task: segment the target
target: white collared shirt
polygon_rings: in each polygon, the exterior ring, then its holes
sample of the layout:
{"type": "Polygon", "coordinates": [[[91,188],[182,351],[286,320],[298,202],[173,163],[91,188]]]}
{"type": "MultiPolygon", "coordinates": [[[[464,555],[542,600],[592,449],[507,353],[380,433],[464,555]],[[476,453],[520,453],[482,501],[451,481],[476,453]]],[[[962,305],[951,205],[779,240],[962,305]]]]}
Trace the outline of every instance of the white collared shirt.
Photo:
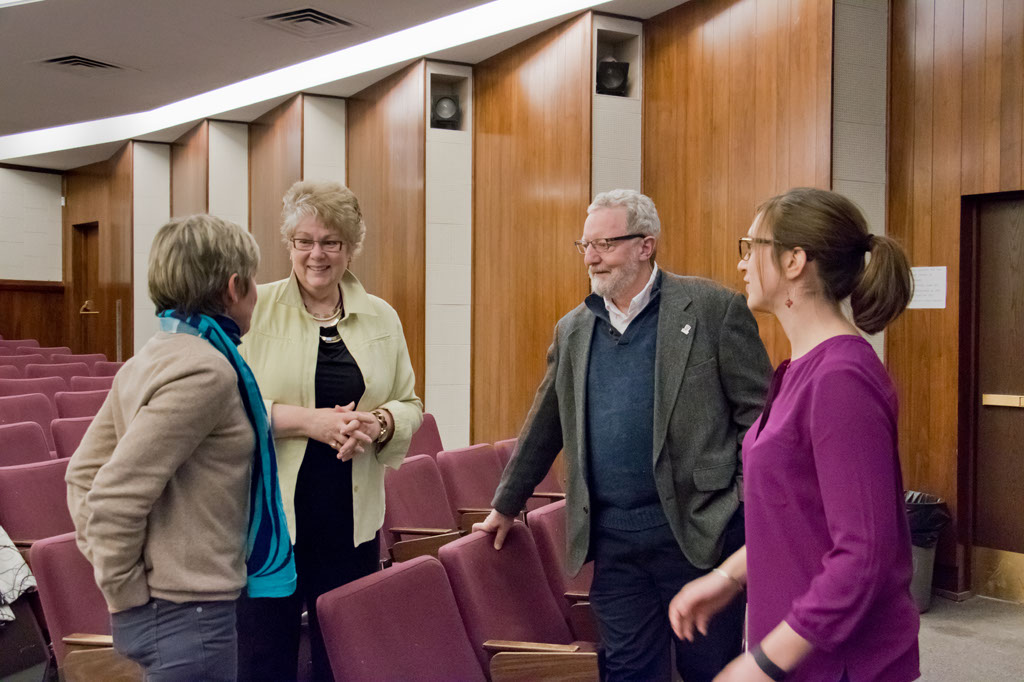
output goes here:
{"type": "Polygon", "coordinates": [[[654,282],[659,270],[655,262],[650,278],[644,287],[631,301],[626,313],[621,312],[611,299],[603,298],[607,312],[608,310],[611,325],[621,334],[625,332],[628,326],[649,303],[654,282]]]}

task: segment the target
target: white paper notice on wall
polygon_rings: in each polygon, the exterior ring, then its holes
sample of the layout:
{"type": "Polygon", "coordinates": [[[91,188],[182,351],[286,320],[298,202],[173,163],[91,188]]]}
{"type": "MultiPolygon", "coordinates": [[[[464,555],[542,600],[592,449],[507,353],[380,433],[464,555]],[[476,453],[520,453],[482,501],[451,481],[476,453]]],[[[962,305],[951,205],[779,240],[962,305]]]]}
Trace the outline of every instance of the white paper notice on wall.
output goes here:
{"type": "Polygon", "coordinates": [[[947,283],[947,266],[934,266],[932,267],[911,267],[914,284],[914,294],[907,308],[924,309],[946,309],[947,283]]]}

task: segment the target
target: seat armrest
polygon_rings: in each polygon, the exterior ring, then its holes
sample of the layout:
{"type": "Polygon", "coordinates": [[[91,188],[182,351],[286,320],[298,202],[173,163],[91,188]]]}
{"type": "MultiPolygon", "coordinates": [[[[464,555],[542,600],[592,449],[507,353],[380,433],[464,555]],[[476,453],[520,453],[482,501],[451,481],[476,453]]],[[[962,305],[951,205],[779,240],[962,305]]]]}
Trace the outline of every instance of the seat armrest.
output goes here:
{"type": "Polygon", "coordinates": [[[565,499],[566,495],[564,492],[553,492],[535,491],[530,497],[539,498],[553,500],[561,500],[565,499]]]}
{"type": "Polygon", "coordinates": [[[507,640],[487,640],[482,645],[485,650],[490,652],[513,651],[524,652],[571,653],[580,651],[581,647],[577,644],[557,644],[530,642],[507,640]]]}
{"type": "Polygon", "coordinates": [[[600,678],[598,668],[598,656],[596,652],[499,652],[492,657],[490,663],[490,677],[492,682],[562,682],[569,680],[576,682],[597,682],[600,678]]]}
{"type": "Polygon", "coordinates": [[[64,637],[61,641],[70,646],[93,647],[113,647],[112,635],[108,635],[81,633],[74,633],[64,637]]]}
{"type": "Polygon", "coordinates": [[[427,555],[437,557],[439,548],[461,537],[462,533],[458,531],[449,531],[443,534],[428,536],[395,542],[389,549],[390,556],[393,562],[398,563],[420,556],[427,555]]]}
{"type": "Polygon", "coordinates": [[[587,601],[590,599],[589,592],[573,591],[568,591],[564,593],[565,599],[572,603],[587,601]]]}

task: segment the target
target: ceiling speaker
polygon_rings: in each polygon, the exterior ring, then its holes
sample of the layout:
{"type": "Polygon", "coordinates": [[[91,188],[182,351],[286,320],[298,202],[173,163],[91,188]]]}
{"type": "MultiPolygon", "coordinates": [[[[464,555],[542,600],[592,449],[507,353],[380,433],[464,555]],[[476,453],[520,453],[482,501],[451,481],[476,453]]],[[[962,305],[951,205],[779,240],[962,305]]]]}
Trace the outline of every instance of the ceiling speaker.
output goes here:
{"type": "Polygon", "coordinates": [[[621,96],[626,96],[628,89],[628,75],[629,63],[617,61],[603,61],[597,64],[596,89],[598,94],[621,96]]]}
{"type": "Polygon", "coordinates": [[[431,127],[449,129],[455,130],[459,129],[461,121],[461,109],[459,105],[459,99],[457,95],[452,94],[450,95],[442,95],[434,97],[431,112],[431,127]]]}

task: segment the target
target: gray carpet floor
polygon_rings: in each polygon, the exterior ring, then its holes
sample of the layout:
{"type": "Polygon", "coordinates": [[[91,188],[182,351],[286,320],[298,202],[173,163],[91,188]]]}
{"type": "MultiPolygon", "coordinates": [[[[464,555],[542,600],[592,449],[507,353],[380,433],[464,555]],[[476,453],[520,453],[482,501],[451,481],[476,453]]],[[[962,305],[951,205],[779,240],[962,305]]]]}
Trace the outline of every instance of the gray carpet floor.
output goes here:
{"type": "Polygon", "coordinates": [[[935,596],[930,610],[921,616],[920,644],[922,680],[929,682],[1024,682],[1024,605],[979,597],[958,603],[935,596]]]}

